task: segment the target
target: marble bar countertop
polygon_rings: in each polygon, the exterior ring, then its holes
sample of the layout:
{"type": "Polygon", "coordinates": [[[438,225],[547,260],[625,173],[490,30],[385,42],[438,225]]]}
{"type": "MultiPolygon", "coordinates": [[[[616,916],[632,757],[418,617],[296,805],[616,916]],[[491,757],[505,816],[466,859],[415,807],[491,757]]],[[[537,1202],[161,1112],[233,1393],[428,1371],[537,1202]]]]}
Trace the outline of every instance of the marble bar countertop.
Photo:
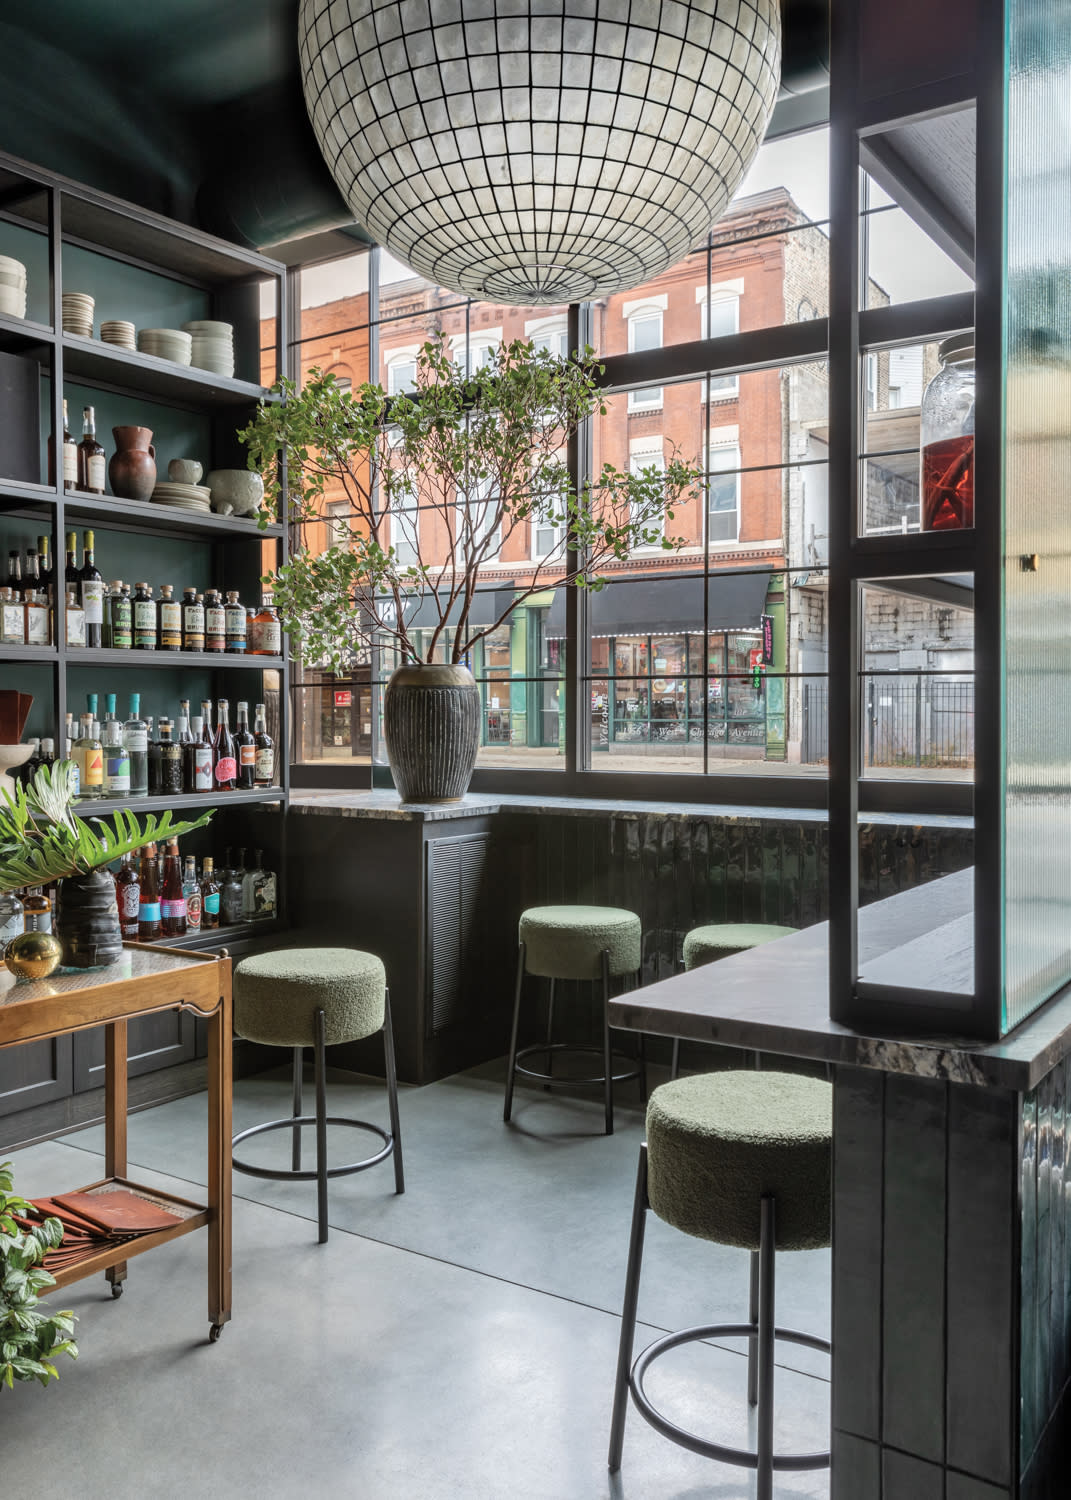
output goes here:
{"type": "MultiPolygon", "coordinates": [[[[683,821],[693,819],[756,822],[792,822],[824,825],[827,819],[825,810],[742,804],[713,804],[654,801],[613,802],[606,799],[470,793],[460,801],[437,804],[404,804],[395,790],[346,791],[299,788],[290,794],[289,809],[294,814],[336,816],[363,819],[433,822],[479,817],[505,812],[596,818],[657,816],[683,821]]],[[[899,815],[878,813],[862,815],[860,822],[893,826],[911,825],[968,829],[973,826],[973,818],[954,815],[899,815]]]]}
{"type": "MultiPolygon", "coordinates": [[[[833,1022],[829,1016],[828,923],[821,923],[779,940],[656,983],[610,1001],[610,1015],[613,1026],[765,1052],[1022,1092],[1032,1089],[1071,1049],[1071,984],[1000,1041],[988,1043],[941,1036],[870,1036],[833,1022]]],[[[873,972],[882,956],[914,946],[929,933],[936,944],[950,935],[954,946],[960,946],[973,900],[973,871],[966,870],[862,908],[859,920],[860,968],[873,972]]]]}

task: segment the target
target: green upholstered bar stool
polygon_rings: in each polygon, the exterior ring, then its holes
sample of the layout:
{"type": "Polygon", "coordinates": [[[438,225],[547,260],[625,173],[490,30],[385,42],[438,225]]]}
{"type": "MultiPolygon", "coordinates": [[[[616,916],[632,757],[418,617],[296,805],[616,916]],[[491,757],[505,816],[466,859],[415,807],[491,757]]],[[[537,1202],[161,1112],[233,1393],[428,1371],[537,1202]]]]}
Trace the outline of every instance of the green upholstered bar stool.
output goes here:
{"type": "MultiPolygon", "coordinates": [[[[791,927],[760,923],[726,923],[706,925],[693,929],[686,934],[683,945],[683,968],[687,971],[792,934],[797,930],[791,927]]],[[[674,1037],[671,1058],[671,1078],[676,1079],[679,1074],[680,1039],[674,1037]]]]}
{"type": "Polygon", "coordinates": [[[823,1080],[779,1072],[733,1071],[696,1075],[666,1083],[653,1092],[647,1110],[647,1141],[640,1149],[609,1448],[609,1469],[620,1469],[628,1395],[646,1420],[665,1436],[692,1451],[726,1463],[757,1470],[757,1500],[772,1500],[773,1471],[828,1468],[829,1452],[774,1454],[773,1443],[775,1340],[780,1339],[829,1353],[829,1341],[775,1326],[775,1252],[828,1247],[831,1237],[832,1086],[823,1080]],[[632,1361],[645,1223],[648,1209],[685,1234],[751,1251],[750,1309],[747,1323],[694,1327],[659,1338],[632,1361]],[[644,1389],[644,1378],[654,1359],[683,1343],[739,1336],[748,1338],[748,1401],[757,1408],[757,1449],[736,1449],[708,1441],[673,1424],[653,1406],[644,1389]]]}
{"type": "Polygon", "coordinates": [[[345,948],[285,949],[246,958],[235,968],[233,982],[235,1032],[251,1041],[293,1049],[293,1109],[290,1117],[257,1125],[232,1137],[232,1149],[242,1141],[266,1131],[292,1129],[292,1167],[284,1170],[251,1165],[232,1155],[233,1168],[248,1175],[276,1180],[316,1180],[318,1185],[318,1238],[321,1243],[328,1241],[327,1179],[367,1169],[393,1153],[396,1193],[404,1193],[397,1082],[389,996],[383,963],[371,953],[345,948]],[[382,1031],[390,1124],[390,1132],[368,1122],[327,1115],[325,1046],[360,1040],[382,1031]],[[380,1137],[381,1149],[355,1163],[328,1166],[327,1125],[351,1127],[380,1137]],[[302,1115],[303,1047],[314,1048],[316,1109],[313,1116],[302,1115]],[[301,1127],[309,1125],[316,1127],[316,1170],[301,1169],[301,1127]]]}
{"type": "Polygon", "coordinates": [[[541,1082],[547,1088],[554,1086],[601,1085],[604,1090],[605,1134],[613,1134],[613,1084],[639,1077],[644,1099],[647,1093],[642,1038],[637,1064],[615,1075],[608,1011],[611,979],[637,976],[642,963],[642,928],[638,915],[621,908],[581,905],[531,907],[522,913],[519,923],[519,953],[503,1119],[510,1122],[516,1074],[541,1082]],[[602,1046],[553,1041],[555,982],[561,980],[602,982],[602,1046]],[[518,1049],[523,980],[526,974],[550,980],[545,1042],[518,1049]],[[558,1052],[601,1053],[603,1069],[599,1075],[581,1078],[554,1075],[553,1058],[558,1052]],[[534,1054],[546,1054],[546,1072],[524,1067],[524,1059],[534,1054]]]}

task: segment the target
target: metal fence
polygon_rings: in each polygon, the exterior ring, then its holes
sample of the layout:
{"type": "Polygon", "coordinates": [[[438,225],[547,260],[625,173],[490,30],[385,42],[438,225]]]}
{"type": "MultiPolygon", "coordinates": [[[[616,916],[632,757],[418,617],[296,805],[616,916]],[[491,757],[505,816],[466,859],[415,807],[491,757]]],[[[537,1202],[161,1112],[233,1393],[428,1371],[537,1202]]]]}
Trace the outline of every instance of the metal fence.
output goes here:
{"type": "MultiPolygon", "coordinates": [[[[974,765],[974,684],[972,680],[950,679],[930,673],[867,676],[861,685],[864,708],[862,755],[865,769],[892,768],[972,769],[974,765]]],[[[803,688],[801,759],[808,764],[828,762],[828,685],[806,683],[803,688]]]]}

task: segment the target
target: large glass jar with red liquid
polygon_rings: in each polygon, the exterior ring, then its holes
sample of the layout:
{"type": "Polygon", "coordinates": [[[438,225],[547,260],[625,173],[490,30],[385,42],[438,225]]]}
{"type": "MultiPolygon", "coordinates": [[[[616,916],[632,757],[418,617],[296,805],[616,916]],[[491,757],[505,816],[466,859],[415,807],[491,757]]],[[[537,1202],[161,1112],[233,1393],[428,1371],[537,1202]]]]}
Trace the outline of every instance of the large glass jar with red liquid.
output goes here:
{"type": "Polygon", "coordinates": [[[974,526],[973,480],[974,476],[975,375],[973,332],[948,338],[939,345],[940,369],[924,391],[921,407],[921,530],[932,531],[970,528],[974,526]]]}

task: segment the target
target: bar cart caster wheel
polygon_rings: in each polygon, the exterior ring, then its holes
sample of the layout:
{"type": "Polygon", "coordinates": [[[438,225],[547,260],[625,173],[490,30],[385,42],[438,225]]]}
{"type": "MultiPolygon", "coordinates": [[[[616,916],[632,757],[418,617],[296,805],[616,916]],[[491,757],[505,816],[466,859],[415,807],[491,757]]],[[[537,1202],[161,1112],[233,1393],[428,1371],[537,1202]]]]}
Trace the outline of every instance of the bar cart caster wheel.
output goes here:
{"type": "Polygon", "coordinates": [[[111,1295],[113,1300],[120,1298],[123,1294],[124,1288],[123,1283],[117,1282],[111,1284],[111,1295]]]}
{"type": "Polygon", "coordinates": [[[224,1327],[224,1323],[215,1323],[210,1326],[209,1339],[210,1344],[218,1341],[222,1332],[224,1327]]]}

